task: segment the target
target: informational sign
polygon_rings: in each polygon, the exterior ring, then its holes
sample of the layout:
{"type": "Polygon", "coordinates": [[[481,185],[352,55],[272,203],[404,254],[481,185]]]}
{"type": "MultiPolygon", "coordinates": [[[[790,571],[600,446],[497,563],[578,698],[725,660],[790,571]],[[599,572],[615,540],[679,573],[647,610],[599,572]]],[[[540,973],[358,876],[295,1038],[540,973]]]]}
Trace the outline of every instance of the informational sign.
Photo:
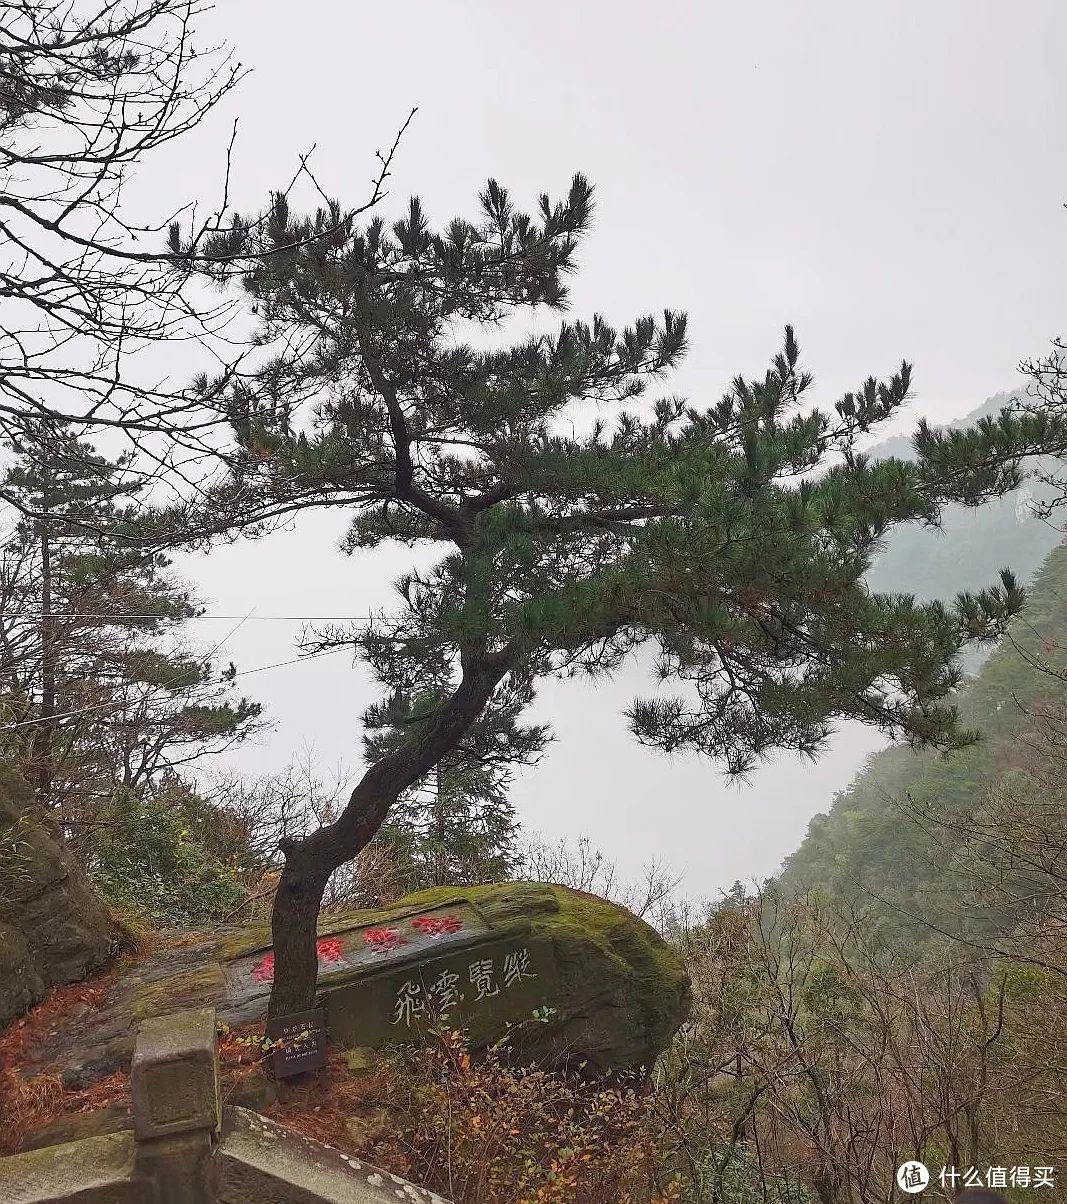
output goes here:
{"type": "Polygon", "coordinates": [[[268,1019],[266,1027],[266,1036],[272,1043],[270,1054],[275,1075],[280,1078],[289,1077],[322,1067],[325,1063],[326,1030],[324,1009],[316,1009],[300,1013],[268,1019]]]}

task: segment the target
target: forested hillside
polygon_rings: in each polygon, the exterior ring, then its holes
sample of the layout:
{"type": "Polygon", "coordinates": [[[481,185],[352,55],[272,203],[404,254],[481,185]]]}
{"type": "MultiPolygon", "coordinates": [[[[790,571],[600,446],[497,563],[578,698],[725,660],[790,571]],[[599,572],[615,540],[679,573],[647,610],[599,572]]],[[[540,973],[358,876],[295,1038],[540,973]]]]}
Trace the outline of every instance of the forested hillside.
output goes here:
{"type": "Polygon", "coordinates": [[[782,881],[789,886],[822,885],[841,896],[865,902],[892,927],[911,928],[913,937],[932,930],[907,916],[915,915],[952,934],[983,925],[983,916],[962,916],[957,850],[966,838],[965,825],[954,825],[948,817],[969,813],[990,789],[1016,775],[1041,755],[1041,724],[1067,701],[1067,686],[1061,677],[1067,643],[1067,547],[1059,546],[1050,553],[1031,584],[1028,602],[1010,632],[961,691],[958,700],[964,723],[982,732],[982,741],[946,756],[895,746],[876,754],[850,786],[835,797],[828,814],[814,817],[802,846],[787,861],[782,881]]]}
{"type": "MultiPolygon", "coordinates": [[[[1035,650],[1060,644],[1067,619],[1064,586],[1067,575],[1067,552],[1056,550],[1063,538],[1057,521],[1042,521],[1029,506],[1050,496],[1049,486],[1030,485],[978,508],[948,505],[939,530],[910,525],[895,528],[866,578],[874,590],[913,592],[918,599],[951,599],[960,590],[982,588],[1005,566],[1032,589],[1028,607],[1014,627],[1013,641],[1006,641],[990,656],[989,648],[971,647],[962,662],[973,678],[962,691],[958,702],[967,723],[983,732],[982,743],[944,759],[934,752],[917,753],[897,745],[874,755],[848,788],[836,795],[827,814],[816,815],[800,848],[786,861],[783,882],[825,885],[846,896],[865,899],[892,924],[908,923],[896,909],[920,910],[927,919],[955,920],[937,905],[931,883],[940,882],[946,867],[942,837],[924,836],[914,824],[904,823],[899,803],[908,794],[918,806],[933,801],[946,806],[965,804],[1002,775],[1021,732],[1032,726],[1028,713],[1036,697],[1061,697],[1066,690],[1057,679],[1036,673],[1024,658],[1035,650]]],[[[997,413],[1020,398],[1021,394],[1003,391],[951,426],[960,429],[997,413]]],[[[914,456],[908,437],[893,437],[870,448],[871,458],[914,456]]]]}

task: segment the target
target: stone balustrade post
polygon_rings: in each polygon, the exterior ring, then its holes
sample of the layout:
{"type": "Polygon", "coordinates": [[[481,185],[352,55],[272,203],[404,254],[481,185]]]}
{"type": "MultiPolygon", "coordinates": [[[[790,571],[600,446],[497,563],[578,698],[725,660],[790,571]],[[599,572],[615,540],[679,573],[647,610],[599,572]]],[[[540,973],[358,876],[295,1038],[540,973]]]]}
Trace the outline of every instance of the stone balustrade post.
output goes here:
{"type": "Polygon", "coordinates": [[[122,1130],[28,1151],[0,1159],[0,1204],[282,1204],[395,1204],[399,1200],[420,1204],[450,1204],[441,1197],[348,1154],[286,1130],[272,1121],[239,1107],[220,1108],[214,1009],[197,1009],[144,1020],[136,1041],[131,1072],[132,1131],[122,1130]]]}
{"type": "Polygon", "coordinates": [[[142,1023],[135,1046],[131,1071],[131,1102],[136,1149],[134,1173],[145,1194],[146,1204],[201,1204],[214,1198],[211,1182],[212,1160],[220,1130],[220,1102],[215,1037],[215,1010],[201,1009],[148,1019],[142,1023]]]}

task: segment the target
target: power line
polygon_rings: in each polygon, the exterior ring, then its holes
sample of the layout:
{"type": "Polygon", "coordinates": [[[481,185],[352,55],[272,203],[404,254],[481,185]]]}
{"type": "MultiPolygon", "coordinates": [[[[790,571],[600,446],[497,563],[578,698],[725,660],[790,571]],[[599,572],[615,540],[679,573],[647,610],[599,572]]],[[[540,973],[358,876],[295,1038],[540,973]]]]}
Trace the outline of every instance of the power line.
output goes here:
{"type": "MultiPolygon", "coordinates": [[[[118,700],[110,699],[104,702],[69,711],[58,715],[38,718],[7,724],[0,724],[0,730],[7,731],[25,728],[57,720],[71,718],[108,708],[120,709],[122,704],[118,700]]],[[[283,661],[272,663],[238,671],[224,678],[224,681],[282,667],[290,666],[344,650],[344,646],[337,646],[283,661]]]]}
{"type": "MultiPolygon", "coordinates": [[[[343,622],[370,621],[378,616],[366,615],[305,615],[209,614],[205,613],[174,621],[189,622],[204,619],[230,621],[236,620],[249,621],[290,621],[323,622],[328,621],[343,622]]],[[[158,621],[172,616],[156,614],[123,614],[77,613],[54,611],[50,614],[27,609],[14,612],[0,612],[0,620],[9,620],[23,618],[50,618],[58,620],[73,619],[108,621],[113,623],[129,621],[158,621]]]]}
{"type": "Polygon", "coordinates": [[[317,651],[285,661],[260,666],[250,669],[238,671],[231,677],[239,677],[299,663],[341,651],[348,650],[343,645],[317,651]]]}
{"type": "MultiPolygon", "coordinates": [[[[60,715],[41,716],[37,718],[5,725],[2,730],[16,730],[45,723],[51,723],[58,719],[71,718],[101,710],[121,704],[115,699],[109,699],[103,702],[72,710],[60,715]]],[[[242,625],[247,615],[236,622],[235,626],[217,641],[205,656],[199,659],[206,665],[210,657],[220,649],[242,625]]],[[[162,683],[165,689],[169,684],[174,684],[173,676],[170,683],[162,683]]],[[[48,618],[54,618],[54,614],[48,614],[48,618]]]]}

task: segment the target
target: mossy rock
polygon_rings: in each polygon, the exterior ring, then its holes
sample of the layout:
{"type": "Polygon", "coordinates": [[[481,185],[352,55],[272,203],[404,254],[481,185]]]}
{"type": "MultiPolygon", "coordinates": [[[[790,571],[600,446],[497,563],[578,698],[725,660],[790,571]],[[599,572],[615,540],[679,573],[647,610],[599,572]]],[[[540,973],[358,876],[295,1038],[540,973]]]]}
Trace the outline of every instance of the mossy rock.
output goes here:
{"type": "MultiPolygon", "coordinates": [[[[318,937],[329,938],[330,952],[319,965],[319,996],[330,1038],[345,1050],[377,1051],[434,1040],[440,1028],[461,1029],[474,1050],[501,1041],[517,1060],[551,1066],[583,1066],[596,1074],[650,1067],[686,1018],[691,1002],[690,984],[679,956],[653,928],[624,908],[595,896],[543,883],[519,882],[436,889],[409,895],[388,908],[355,910],[323,917],[318,937]],[[397,939],[382,946],[380,939],[392,933],[397,939]]],[[[169,973],[140,971],[122,985],[123,1007],[133,1020],[193,1005],[216,1007],[220,1020],[231,1025],[260,1020],[268,1009],[270,930],[264,925],[219,934],[200,949],[183,952],[169,973]]]]}
{"type": "Polygon", "coordinates": [[[41,989],[82,979],[109,959],[114,947],[109,914],[102,902],[95,896],[82,869],[65,845],[52,817],[37,808],[28,785],[13,765],[0,761],[0,893],[5,929],[0,935],[0,1024],[19,1014],[40,997],[41,989]]]}
{"type": "Polygon", "coordinates": [[[224,982],[220,965],[214,961],[181,969],[173,974],[145,983],[130,984],[130,1012],[134,1019],[141,1020],[206,1004],[213,1004],[222,998],[224,982]]]}
{"type": "Polygon", "coordinates": [[[403,1014],[404,998],[431,1004],[436,983],[451,983],[454,1009],[443,1017],[450,1027],[463,1027],[475,1049],[503,1039],[519,1060],[549,1065],[582,1065],[599,1074],[651,1066],[686,1018],[691,1002],[690,984],[680,957],[653,928],[624,908],[598,897],[547,884],[522,882],[434,889],[407,896],[391,908],[347,914],[330,921],[329,931],[341,933],[355,924],[386,928],[425,913],[464,907],[484,921],[465,943],[396,958],[378,968],[360,968],[324,977],[322,994],[330,1032],[344,1043],[372,1046],[427,1038],[433,1008],[403,1014]],[[488,966],[488,979],[475,985],[476,968],[488,966]],[[529,973],[516,973],[524,963],[529,973]]]}

